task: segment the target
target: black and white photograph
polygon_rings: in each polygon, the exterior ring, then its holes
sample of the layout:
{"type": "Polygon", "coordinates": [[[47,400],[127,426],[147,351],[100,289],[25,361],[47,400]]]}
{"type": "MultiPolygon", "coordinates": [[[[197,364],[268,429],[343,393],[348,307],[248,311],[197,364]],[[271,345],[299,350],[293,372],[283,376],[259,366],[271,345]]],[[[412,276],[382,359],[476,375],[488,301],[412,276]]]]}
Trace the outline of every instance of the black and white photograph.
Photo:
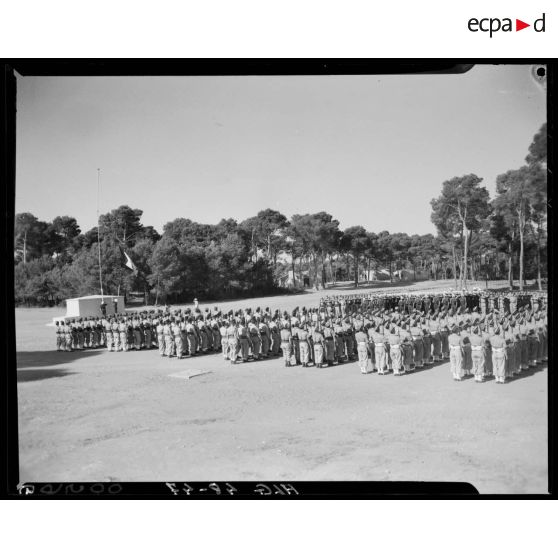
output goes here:
{"type": "Polygon", "coordinates": [[[424,71],[409,64],[399,71],[354,71],[354,65],[329,72],[264,72],[238,71],[216,75],[40,75],[17,71],[13,269],[17,379],[17,429],[20,484],[157,482],[183,492],[202,482],[210,490],[235,491],[235,483],[250,482],[296,494],[298,482],[378,481],[468,483],[481,495],[549,494],[547,99],[547,67],[543,64],[458,64],[449,72],[424,71]]]}

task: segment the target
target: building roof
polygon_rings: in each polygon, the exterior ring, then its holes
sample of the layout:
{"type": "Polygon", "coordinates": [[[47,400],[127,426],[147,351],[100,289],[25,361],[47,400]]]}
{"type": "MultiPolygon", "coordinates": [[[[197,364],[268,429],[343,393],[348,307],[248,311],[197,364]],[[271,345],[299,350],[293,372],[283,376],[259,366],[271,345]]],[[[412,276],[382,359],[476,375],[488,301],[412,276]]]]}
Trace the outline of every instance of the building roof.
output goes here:
{"type": "Polygon", "coordinates": [[[103,300],[101,299],[111,300],[115,298],[121,299],[119,298],[124,298],[124,296],[122,295],[88,295],[90,296],[86,296],[68,299],[66,300],[88,300],[92,299],[103,300]]]}

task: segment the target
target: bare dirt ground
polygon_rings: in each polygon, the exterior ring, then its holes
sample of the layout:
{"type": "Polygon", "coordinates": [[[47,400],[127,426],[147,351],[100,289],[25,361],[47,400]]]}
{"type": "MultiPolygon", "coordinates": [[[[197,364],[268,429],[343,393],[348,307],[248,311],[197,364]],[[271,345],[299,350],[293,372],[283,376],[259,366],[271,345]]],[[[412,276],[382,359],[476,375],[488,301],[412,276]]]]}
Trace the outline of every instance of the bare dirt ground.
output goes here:
{"type": "MultiPolygon", "coordinates": [[[[120,481],[363,480],[462,481],[472,482],[481,493],[547,493],[547,368],[535,369],[506,384],[452,381],[448,362],[401,377],[360,374],[356,362],[323,369],[284,368],[280,359],[232,366],[219,355],[207,355],[184,360],[161,358],[156,351],[117,353],[95,350],[70,353],[56,353],[54,328],[45,326],[61,309],[16,309],[20,463],[21,481],[34,482],[120,481]],[[188,380],[188,373],[204,372],[188,380]]],[[[221,304],[223,309],[261,305],[287,309],[312,304],[324,294],[323,292],[221,304]]]]}

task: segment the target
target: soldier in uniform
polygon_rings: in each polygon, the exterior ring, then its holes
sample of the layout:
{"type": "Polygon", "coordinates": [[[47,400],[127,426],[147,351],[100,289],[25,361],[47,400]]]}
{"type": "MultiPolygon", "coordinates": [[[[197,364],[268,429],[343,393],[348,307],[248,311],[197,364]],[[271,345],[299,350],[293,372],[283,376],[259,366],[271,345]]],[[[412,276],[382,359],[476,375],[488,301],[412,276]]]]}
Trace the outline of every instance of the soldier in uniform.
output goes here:
{"type": "Polygon", "coordinates": [[[184,348],[181,327],[181,323],[178,319],[171,324],[171,331],[173,338],[175,346],[176,356],[179,360],[183,358],[184,348]]]}
{"type": "Polygon", "coordinates": [[[64,336],[64,349],[67,353],[72,351],[72,337],[71,328],[68,322],[66,322],[62,321],[63,327],[62,325],[62,329],[64,336]]]}
{"type": "Polygon", "coordinates": [[[237,355],[238,351],[238,334],[237,329],[233,322],[230,322],[227,328],[228,352],[228,357],[231,364],[236,364],[237,355]]]}
{"type": "Polygon", "coordinates": [[[238,324],[237,329],[237,333],[238,341],[240,346],[241,362],[248,362],[249,350],[249,346],[248,333],[245,322],[245,318],[241,318],[238,324]]]}
{"type": "Polygon", "coordinates": [[[376,370],[375,349],[373,335],[375,332],[375,322],[371,322],[366,332],[368,339],[368,351],[372,370],[376,370]]]}
{"type": "Polygon", "coordinates": [[[83,322],[82,326],[83,336],[83,347],[85,348],[89,348],[90,346],[90,332],[91,334],[90,319],[92,318],[86,317],[83,322]]]}
{"type": "Polygon", "coordinates": [[[283,357],[285,367],[291,367],[292,341],[292,336],[289,327],[288,321],[284,320],[282,324],[280,333],[281,339],[281,346],[283,357]]]}
{"type": "Polygon", "coordinates": [[[300,353],[300,360],[303,367],[307,367],[309,362],[310,347],[309,344],[309,337],[307,325],[304,322],[298,329],[298,342],[300,353]]]}
{"type": "Polygon", "coordinates": [[[270,350],[270,346],[271,336],[270,331],[268,325],[264,322],[260,322],[258,327],[261,340],[261,351],[263,358],[268,358],[270,350]]]}
{"type": "Polygon", "coordinates": [[[324,352],[325,350],[324,359],[327,362],[328,366],[333,366],[335,355],[334,330],[331,327],[331,322],[327,321],[323,330],[324,342],[324,352]]]}
{"type": "Polygon", "coordinates": [[[463,356],[461,342],[461,338],[459,334],[457,325],[453,325],[450,333],[448,339],[450,354],[450,366],[454,380],[461,381],[463,376],[462,367],[462,360],[463,356]]]}
{"type": "Polygon", "coordinates": [[[84,324],[82,318],[80,318],[77,323],[78,345],[79,349],[82,350],[85,348],[84,324]]]}
{"type": "Polygon", "coordinates": [[[134,316],[132,320],[133,338],[133,348],[136,350],[141,350],[142,343],[141,340],[140,327],[140,323],[138,317],[134,316]]]}
{"type": "Polygon", "coordinates": [[[476,382],[483,382],[485,374],[484,366],[485,358],[485,352],[484,343],[480,333],[479,326],[475,325],[469,338],[471,346],[473,371],[474,377],[476,382]]]}
{"type": "MultiPolygon", "coordinates": [[[[118,345],[117,350],[126,351],[127,349],[127,336],[125,323],[123,318],[121,318],[117,321],[118,335],[118,345]]],[[[114,337],[114,329],[113,331],[113,339],[114,337]]]]}
{"type": "MultiPolygon", "coordinates": [[[[209,338],[205,323],[203,320],[197,320],[197,328],[199,332],[200,344],[200,348],[202,353],[207,353],[209,349],[209,338]]],[[[245,326],[242,327],[246,329],[245,326]]],[[[247,361],[247,355],[246,358],[247,361]]]]}
{"type": "Polygon", "coordinates": [[[374,341],[375,361],[377,370],[379,375],[384,375],[387,370],[386,347],[386,340],[382,331],[382,327],[378,325],[374,330],[372,335],[373,343],[374,341]]]}
{"type": "Polygon", "coordinates": [[[262,344],[260,335],[259,330],[256,324],[256,320],[253,316],[248,323],[248,330],[251,352],[254,360],[259,360],[261,356],[261,346],[262,344]]]}
{"type": "Polygon", "coordinates": [[[529,367],[535,367],[537,364],[538,344],[538,340],[536,336],[535,325],[535,320],[531,317],[528,323],[528,343],[529,363],[529,367]]]}
{"type": "Polygon", "coordinates": [[[271,355],[277,357],[279,355],[281,340],[279,332],[278,325],[274,319],[270,324],[271,347],[270,349],[271,355]]]}
{"type": "Polygon", "coordinates": [[[113,340],[112,323],[111,325],[112,318],[111,321],[105,320],[104,321],[104,328],[106,333],[107,345],[107,351],[112,352],[113,350],[113,340]]]}
{"type": "Polygon", "coordinates": [[[404,295],[398,297],[397,305],[399,310],[399,313],[402,314],[405,312],[405,308],[406,302],[404,295]]]}
{"type": "Polygon", "coordinates": [[[490,342],[492,349],[492,361],[494,374],[496,379],[496,383],[505,383],[506,371],[506,355],[505,340],[501,333],[499,325],[494,328],[494,333],[490,338],[490,342]]]}
{"type": "Polygon", "coordinates": [[[456,296],[454,295],[452,295],[450,299],[450,304],[452,312],[452,314],[455,314],[457,312],[458,306],[458,300],[456,296]]]}
{"type": "Polygon", "coordinates": [[[228,360],[228,345],[227,328],[229,324],[225,319],[221,323],[220,328],[221,342],[222,356],[224,360],[228,360]]]}
{"type": "Polygon", "coordinates": [[[199,346],[200,346],[199,335],[195,321],[195,315],[190,308],[187,308],[181,318],[181,331],[184,356],[190,357],[195,356],[199,346]]]}
{"type": "Polygon", "coordinates": [[[423,360],[423,350],[422,331],[418,326],[418,322],[414,321],[411,322],[410,333],[412,335],[414,348],[413,357],[415,368],[423,368],[424,365],[423,360]]]}
{"type": "Polygon", "coordinates": [[[440,330],[439,330],[441,342],[441,359],[449,359],[449,344],[448,339],[450,331],[446,314],[444,313],[440,319],[440,330]]]}
{"type": "Polygon", "coordinates": [[[404,368],[402,365],[402,355],[401,338],[394,326],[391,328],[390,333],[388,337],[388,344],[389,344],[392,367],[394,375],[400,375],[404,374],[404,368]]]}
{"type": "Polygon", "coordinates": [[[363,331],[361,327],[358,327],[355,333],[355,337],[357,345],[357,350],[359,363],[359,367],[362,374],[368,374],[368,354],[369,356],[368,338],[367,334],[363,331]]]}
{"type": "Polygon", "coordinates": [[[145,346],[148,350],[153,348],[153,332],[151,320],[146,318],[143,322],[144,335],[145,341],[145,346]]]}
{"type": "Polygon", "coordinates": [[[424,296],[423,299],[423,305],[425,313],[428,314],[430,313],[430,309],[432,304],[432,301],[430,297],[428,296],[424,296]]]}
{"type": "MultiPolygon", "coordinates": [[[[118,353],[121,349],[120,338],[120,332],[118,320],[115,318],[111,318],[110,323],[110,328],[112,332],[112,342],[114,347],[114,351],[118,353]]],[[[108,335],[107,337],[107,343],[108,341],[108,335]]]]}
{"type": "Polygon", "coordinates": [[[346,319],[343,325],[344,338],[346,350],[347,358],[348,362],[354,360],[355,355],[354,340],[354,335],[351,324],[349,319],[346,319]]]}
{"type": "Polygon", "coordinates": [[[323,368],[324,346],[325,341],[321,329],[321,325],[317,324],[314,329],[312,333],[312,337],[314,353],[314,362],[317,368],[323,368]]]}
{"type": "Polygon", "coordinates": [[[126,320],[127,330],[127,350],[131,350],[135,348],[134,345],[134,331],[132,321],[129,316],[126,320]]]}
{"type": "Polygon", "coordinates": [[[341,325],[341,320],[337,319],[333,328],[334,332],[335,348],[336,361],[339,363],[345,361],[345,348],[344,331],[341,325]]]}
{"type": "Polygon", "coordinates": [[[481,327],[481,336],[483,341],[484,351],[484,356],[485,358],[484,363],[485,377],[489,377],[493,375],[492,356],[492,350],[490,342],[490,338],[493,333],[493,329],[485,325],[481,327]]]}
{"type": "Polygon", "coordinates": [[[163,328],[164,339],[165,351],[165,355],[170,358],[175,357],[175,349],[174,336],[171,328],[174,321],[171,317],[170,320],[165,320],[163,328]]]}
{"type": "Polygon", "coordinates": [[[62,333],[59,321],[56,321],[55,323],[56,343],[56,347],[57,351],[62,351],[62,333]]]}
{"type": "Polygon", "coordinates": [[[512,331],[509,323],[502,324],[502,326],[505,343],[506,354],[505,373],[505,377],[512,378],[514,374],[515,366],[515,350],[514,345],[515,341],[515,337],[512,331]]]}
{"type": "Polygon", "coordinates": [[[101,321],[96,318],[91,321],[91,346],[94,348],[98,348],[100,345],[100,332],[101,330],[105,331],[105,328],[101,321]]]}
{"type": "Polygon", "coordinates": [[[299,329],[298,308],[293,314],[291,321],[292,348],[292,351],[295,358],[295,362],[297,365],[301,364],[300,355],[299,339],[298,335],[299,333],[299,329]]]}
{"type": "MultiPolygon", "coordinates": [[[[212,343],[213,351],[218,352],[221,348],[222,344],[221,343],[221,333],[217,319],[213,318],[210,323],[210,330],[212,337],[213,342],[212,343]]],[[[259,350],[258,355],[259,357],[259,350]]],[[[257,325],[256,328],[257,330],[257,325]]]]}
{"type": "Polygon", "coordinates": [[[467,323],[465,323],[462,328],[460,336],[461,337],[462,357],[462,371],[464,376],[472,375],[472,370],[473,366],[472,359],[472,354],[469,328],[467,323]]]}
{"type": "Polygon", "coordinates": [[[411,372],[414,368],[413,356],[413,352],[414,346],[412,337],[410,333],[406,322],[401,324],[399,334],[401,341],[401,345],[403,361],[404,371],[407,372],[411,372]]]}
{"type": "Polygon", "coordinates": [[[423,360],[425,364],[430,364],[434,361],[431,354],[432,344],[432,340],[430,331],[425,319],[423,318],[421,321],[421,325],[423,348],[423,360]]]}
{"type": "Polygon", "coordinates": [[[164,327],[163,322],[157,321],[156,329],[158,344],[159,353],[161,357],[166,356],[165,337],[164,327]]]}
{"type": "Polygon", "coordinates": [[[438,362],[442,360],[442,341],[440,331],[439,332],[440,326],[436,315],[431,317],[428,323],[428,327],[430,331],[432,343],[432,362],[438,362]]]}

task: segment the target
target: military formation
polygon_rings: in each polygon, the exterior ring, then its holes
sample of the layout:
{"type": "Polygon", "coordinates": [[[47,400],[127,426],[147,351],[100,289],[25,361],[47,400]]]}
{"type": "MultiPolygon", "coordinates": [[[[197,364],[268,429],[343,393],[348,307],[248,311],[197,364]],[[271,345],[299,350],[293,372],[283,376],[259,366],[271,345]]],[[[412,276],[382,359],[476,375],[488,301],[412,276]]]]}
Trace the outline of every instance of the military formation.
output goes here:
{"type": "Polygon", "coordinates": [[[436,312],[442,311],[446,312],[451,309],[454,313],[458,311],[464,312],[478,308],[483,315],[495,310],[506,313],[513,313],[518,309],[530,306],[536,310],[542,304],[547,302],[547,291],[509,291],[505,292],[497,291],[482,290],[462,291],[436,292],[429,291],[423,292],[417,291],[408,293],[396,292],[384,292],[380,294],[371,293],[363,295],[352,294],[348,295],[326,296],[320,300],[320,306],[329,308],[330,313],[333,312],[337,315],[360,310],[388,310],[411,314],[416,311],[422,311],[429,313],[432,309],[436,312]]]}
{"type": "Polygon", "coordinates": [[[402,375],[448,359],[454,380],[459,381],[470,375],[479,383],[493,375],[498,384],[547,360],[547,305],[546,292],[517,293],[463,292],[457,293],[391,293],[324,297],[317,308],[296,308],[290,313],[260,308],[223,312],[217,308],[200,310],[196,300],[194,308],[172,310],[168,308],[139,312],[128,312],[100,317],[82,318],[56,322],[56,345],[59,352],[104,347],[109,351],[158,350],[161,357],[182,359],[217,352],[232,364],[281,356],[285,366],[321,367],[356,361],[362,373],[402,375]]]}

